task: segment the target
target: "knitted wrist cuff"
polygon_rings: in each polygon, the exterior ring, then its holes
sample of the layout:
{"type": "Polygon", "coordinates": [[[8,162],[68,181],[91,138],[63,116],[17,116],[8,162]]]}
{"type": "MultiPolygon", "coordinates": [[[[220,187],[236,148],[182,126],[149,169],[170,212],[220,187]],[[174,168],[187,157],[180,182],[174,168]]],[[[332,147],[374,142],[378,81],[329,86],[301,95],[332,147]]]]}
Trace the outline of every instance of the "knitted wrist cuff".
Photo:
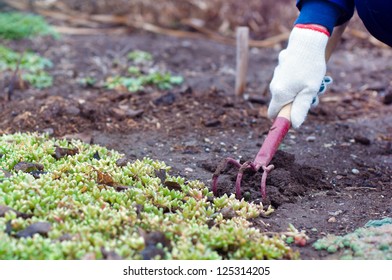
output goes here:
{"type": "Polygon", "coordinates": [[[307,29],[315,31],[320,32],[330,37],[330,34],[328,30],[318,26],[310,24],[296,24],[295,26],[296,28],[307,29]]]}

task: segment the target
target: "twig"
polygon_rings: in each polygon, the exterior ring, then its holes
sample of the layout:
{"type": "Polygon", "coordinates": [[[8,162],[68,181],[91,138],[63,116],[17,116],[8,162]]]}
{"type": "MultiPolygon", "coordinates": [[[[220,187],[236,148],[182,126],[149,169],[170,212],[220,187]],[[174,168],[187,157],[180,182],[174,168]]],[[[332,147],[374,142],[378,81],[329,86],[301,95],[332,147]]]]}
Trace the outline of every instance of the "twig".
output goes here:
{"type": "Polygon", "coordinates": [[[58,26],[53,26],[54,29],[58,32],[62,34],[73,35],[90,35],[111,34],[124,34],[129,32],[129,28],[100,28],[80,28],[76,27],[58,26]]]}
{"type": "Polygon", "coordinates": [[[344,190],[353,191],[363,190],[370,191],[377,191],[377,188],[371,187],[347,187],[343,189],[346,189],[344,190]]]}
{"type": "MultiPolygon", "coordinates": [[[[8,87],[6,99],[7,102],[11,101],[11,98],[14,92],[15,86],[15,85],[17,78],[21,62],[23,57],[25,53],[25,51],[23,51],[20,55],[14,71],[12,75],[12,77],[10,83],[8,87]]],[[[31,31],[31,28],[30,29],[31,31]]]]}

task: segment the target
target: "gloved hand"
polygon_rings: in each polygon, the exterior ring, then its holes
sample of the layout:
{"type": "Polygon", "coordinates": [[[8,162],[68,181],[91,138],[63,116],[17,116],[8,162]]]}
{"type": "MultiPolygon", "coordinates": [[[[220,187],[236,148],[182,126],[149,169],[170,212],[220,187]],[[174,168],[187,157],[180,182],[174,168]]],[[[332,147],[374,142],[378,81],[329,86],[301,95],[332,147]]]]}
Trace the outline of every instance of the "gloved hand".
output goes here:
{"type": "Polygon", "coordinates": [[[311,106],[313,99],[316,98],[323,80],[326,70],[325,52],[327,43],[329,38],[327,30],[325,33],[320,31],[295,26],[290,35],[287,48],[280,52],[278,65],[275,69],[273,78],[270,85],[270,89],[272,97],[268,110],[268,117],[275,118],[283,106],[289,103],[293,102],[291,113],[291,120],[293,128],[298,128],[304,121],[311,106]]]}

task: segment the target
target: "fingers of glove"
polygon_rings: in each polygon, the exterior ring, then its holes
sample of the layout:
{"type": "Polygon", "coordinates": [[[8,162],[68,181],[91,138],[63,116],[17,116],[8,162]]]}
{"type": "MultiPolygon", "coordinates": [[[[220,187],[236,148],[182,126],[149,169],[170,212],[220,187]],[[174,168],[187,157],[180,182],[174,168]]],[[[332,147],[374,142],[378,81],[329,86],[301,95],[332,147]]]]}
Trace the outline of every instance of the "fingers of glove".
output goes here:
{"type": "Polygon", "coordinates": [[[278,114],[283,106],[293,101],[298,91],[295,87],[289,84],[285,80],[281,80],[279,75],[275,75],[270,85],[270,91],[272,96],[270,104],[268,108],[268,117],[274,119],[278,114]]]}
{"type": "Polygon", "coordinates": [[[272,99],[268,108],[268,117],[272,119],[275,119],[283,106],[286,104],[278,102],[277,102],[273,99],[272,99]]]}
{"type": "Polygon", "coordinates": [[[315,93],[312,92],[314,91],[305,90],[301,92],[300,92],[294,100],[293,103],[291,110],[291,122],[293,127],[295,128],[299,128],[305,120],[312,103],[315,93]]]}

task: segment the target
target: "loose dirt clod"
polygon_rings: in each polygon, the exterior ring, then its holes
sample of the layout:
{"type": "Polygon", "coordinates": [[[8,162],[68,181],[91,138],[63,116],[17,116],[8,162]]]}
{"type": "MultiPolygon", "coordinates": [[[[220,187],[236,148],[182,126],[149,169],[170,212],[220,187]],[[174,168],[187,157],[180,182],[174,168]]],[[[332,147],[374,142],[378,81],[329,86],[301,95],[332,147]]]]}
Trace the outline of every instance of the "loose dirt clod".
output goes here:
{"type": "MultiPolygon", "coordinates": [[[[283,202],[295,202],[297,197],[313,189],[329,189],[332,187],[325,181],[322,170],[312,167],[299,164],[295,162],[295,156],[280,150],[278,150],[271,163],[276,168],[272,171],[267,179],[267,201],[264,201],[265,204],[270,204],[275,207],[279,207],[283,202]]],[[[250,193],[249,201],[260,201],[260,191],[259,189],[262,172],[245,172],[242,185],[242,190],[243,194],[247,192],[250,193]]],[[[237,174],[237,169],[233,168],[227,168],[226,176],[222,176],[220,183],[221,189],[218,194],[222,195],[225,193],[229,195],[234,192],[234,185],[237,174]]]]}

